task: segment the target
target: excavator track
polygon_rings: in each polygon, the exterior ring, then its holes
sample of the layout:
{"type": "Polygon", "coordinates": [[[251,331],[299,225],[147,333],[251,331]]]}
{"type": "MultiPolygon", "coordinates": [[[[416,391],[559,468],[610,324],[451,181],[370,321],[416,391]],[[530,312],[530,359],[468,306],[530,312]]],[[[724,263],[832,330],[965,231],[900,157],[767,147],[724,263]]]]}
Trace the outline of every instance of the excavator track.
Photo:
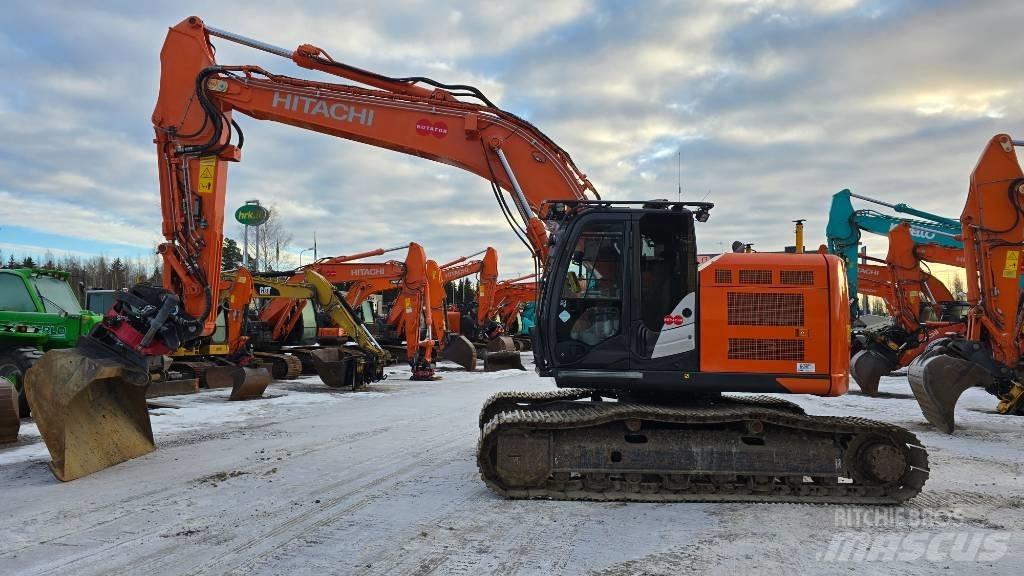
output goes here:
{"type": "Polygon", "coordinates": [[[623,402],[578,401],[594,391],[570,390],[557,393],[497,395],[486,404],[481,415],[493,413],[483,427],[478,447],[478,464],[482,479],[494,493],[515,499],[676,502],[695,501],[739,501],[858,504],[898,504],[919,494],[928,477],[927,453],[913,433],[890,424],[852,417],[808,416],[796,405],[777,398],[724,396],[715,401],[679,407],[623,402]],[[495,413],[495,407],[518,405],[495,413]]]}
{"type": "Polygon", "coordinates": [[[299,358],[290,354],[282,354],[266,352],[255,352],[254,356],[265,360],[271,364],[271,375],[276,380],[293,380],[299,377],[303,372],[303,363],[299,358]]]}

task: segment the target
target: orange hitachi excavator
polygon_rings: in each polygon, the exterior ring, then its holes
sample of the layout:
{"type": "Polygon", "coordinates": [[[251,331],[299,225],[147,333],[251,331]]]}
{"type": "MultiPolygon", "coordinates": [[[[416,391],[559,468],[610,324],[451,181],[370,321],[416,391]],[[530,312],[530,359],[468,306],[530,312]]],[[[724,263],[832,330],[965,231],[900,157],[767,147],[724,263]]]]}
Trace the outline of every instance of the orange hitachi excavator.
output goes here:
{"type": "MultiPolygon", "coordinates": [[[[498,286],[498,255],[495,249],[489,247],[479,253],[461,257],[439,266],[436,274],[431,273],[433,299],[431,305],[434,327],[445,333],[444,339],[449,342],[459,342],[456,346],[448,345],[443,356],[464,366],[470,362],[464,359],[468,349],[472,352],[474,366],[477,350],[464,334],[461,317],[455,311],[453,323],[449,325],[444,305],[444,285],[474,274],[478,275],[476,302],[478,314],[473,326],[482,326],[489,317],[480,315],[480,311],[486,312],[492,306],[498,286]],[[485,254],[480,260],[468,260],[481,253],[485,254]]],[[[472,339],[481,349],[484,360],[484,370],[490,372],[523,367],[519,352],[511,339],[497,331],[489,333],[476,330],[469,333],[472,339]]]]}
{"type": "Polygon", "coordinates": [[[971,175],[966,202],[960,218],[968,304],[966,334],[934,339],[910,365],[908,375],[912,390],[927,420],[945,433],[952,433],[955,428],[954,408],[961,394],[971,386],[982,386],[998,398],[997,411],[1003,414],[1024,414],[1024,394],[1022,354],[1024,347],[1024,314],[1020,285],[1022,248],[1024,239],[1024,176],[1015,149],[1024,143],[1001,133],[990,140],[971,175]]]}
{"type": "Polygon", "coordinates": [[[876,330],[855,330],[855,337],[861,349],[851,357],[851,374],[864,393],[873,396],[877,395],[880,377],[907,365],[923,351],[930,341],[954,333],[962,334],[966,327],[962,317],[964,306],[956,301],[945,285],[921,267],[924,261],[962,267],[964,260],[962,250],[930,243],[915,242],[909,224],[905,222],[890,229],[888,254],[882,265],[858,264],[859,291],[865,294],[882,297],[893,320],[892,325],[876,330]]]}
{"type": "Polygon", "coordinates": [[[681,501],[694,500],[897,503],[917,495],[928,477],[927,453],[911,432],[893,425],[856,418],[809,416],[797,405],[775,397],[722,395],[726,392],[774,392],[838,396],[848,387],[849,315],[842,260],[828,254],[723,254],[697,268],[695,222],[707,222],[711,203],[678,201],[618,202],[603,200],[564,150],[532,124],[495,106],[477,89],[419,77],[393,78],[355,68],[308,44],[290,51],[208,26],[193,16],[170,29],[161,56],[160,93],[154,116],[164,218],[164,287],[133,286],[137,301],[119,302],[117,318],[110,317],[75,349],[48,352],[26,376],[30,399],[59,478],[71,479],[154,449],[144,399],[147,358],[213,332],[212,291],[218,284],[228,165],[241,160],[241,133],[237,113],[443,162],[485,177],[506,217],[533,251],[543,271],[539,291],[534,353],[537,372],[564,389],[540,393],[505,393],[490,399],[481,410],[477,462],[483,482],[495,493],[512,498],[681,501]],[[217,37],[282,56],[303,67],[338,76],[366,87],[306,80],[275,74],[257,66],[217,64],[212,42],[217,37]],[[118,435],[94,435],[99,413],[108,422],[118,435]]]}
{"type": "Polygon", "coordinates": [[[358,261],[370,253],[321,259],[309,266],[335,284],[347,284],[346,302],[357,310],[367,298],[374,294],[398,289],[398,294],[387,317],[387,325],[393,327],[397,334],[404,336],[406,357],[412,371],[412,380],[428,380],[434,377],[434,349],[437,345],[433,335],[432,319],[428,305],[431,299],[428,267],[429,261],[422,246],[414,242],[408,244],[406,259],[401,262],[393,260],[382,263],[374,263],[358,261]]]}

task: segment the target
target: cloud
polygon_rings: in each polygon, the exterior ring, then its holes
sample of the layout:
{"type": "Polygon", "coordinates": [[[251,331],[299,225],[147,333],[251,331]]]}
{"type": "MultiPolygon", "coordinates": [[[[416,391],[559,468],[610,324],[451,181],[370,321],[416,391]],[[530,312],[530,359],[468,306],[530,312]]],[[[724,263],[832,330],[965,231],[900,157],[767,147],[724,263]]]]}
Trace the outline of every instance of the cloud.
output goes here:
{"type": "MultiPolygon", "coordinates": [[[[194,12],[212,25],[289,48],[311,41],[342,61],[394,76],[427,75],[446,82],[476,84],[506,109],[528,118],[569,151],[607,199],[675,198],[679,152],[684,195],[717,202],[711,221],[698,227],[700,249],[710,252],[739,239],[768,251],[792,243],[792,219],[806,218],[808,244],[821,242],[831,193],[842,188],[952,216],[958,215],[970,170],[989,136],[1021,124],[1017,54],[998,43],[1014,36],[1024,5],[1012,3],[750,0],[627,3],[607,2],[471,3],[432,0],[370,5],[355,2],[261,3],[240,11],[228,5],[116,3],[100,7],[23,3],[9,7],[0,31],[0,72],[9,80],[0,91],[0,200],[18,207],[0,212],[0,224],[12,219],[42,231],[124,242],[148,249],[159,234],[160,218],[150,115],[156,94],[158,54],[164,30],[194,12]]],[[[273,206],[304,248],[316,230],[320,254],[353,252],[415,240],[440,262],[492,245],[502,250],[503,270],[529,271],[529,256],[501,217],[486,181],[445,165],[249,118],[238,118],[248,138],[242,163],[231,167],[228,207],[256,197],[273,206]]],[[[261,65],[275,72],[324,80],[277,57],[217,40],[220,62],[261,65]]]]}

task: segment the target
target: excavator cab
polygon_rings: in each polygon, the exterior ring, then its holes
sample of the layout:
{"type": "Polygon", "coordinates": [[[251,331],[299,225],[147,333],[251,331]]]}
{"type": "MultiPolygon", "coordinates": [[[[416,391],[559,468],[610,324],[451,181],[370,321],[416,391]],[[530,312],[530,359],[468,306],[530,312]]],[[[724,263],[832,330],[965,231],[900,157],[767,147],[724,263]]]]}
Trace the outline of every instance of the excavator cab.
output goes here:
{"type": "Polygon", "coordinates": [[[583,386],[606,389],[651,387],[658,388],[671,381],[678,382],[679,371],[697,371],[696,338],[696,307],[697,271],[693,213],[678,203],[650,203],[642,210],[626,208],[590,208],[560,223],[555,246],[542,285],[541,305],[545,310],[538,314],[538,369],[542,375],[554,376],[559,387],[583,386]],[[675,376],[659,377],[659,372],[675,376]]]}

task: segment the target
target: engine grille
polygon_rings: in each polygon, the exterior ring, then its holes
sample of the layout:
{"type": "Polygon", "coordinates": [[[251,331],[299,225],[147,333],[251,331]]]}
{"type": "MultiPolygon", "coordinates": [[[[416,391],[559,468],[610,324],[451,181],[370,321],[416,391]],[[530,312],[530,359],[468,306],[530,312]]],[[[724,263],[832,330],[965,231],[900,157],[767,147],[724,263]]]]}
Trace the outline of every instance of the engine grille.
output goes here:
{"type": "Polygon", "coordinates": [[[772,284],[772,270],[739,270],[739,282],[742,284],[772,284]]]}
{"type": "Polygon", "coordinates": [[[804,341],[799,339],[766,339],[744,338],[729,338],[728,343],[728,358],[732,360],[771,360],[804,361],[804,341]]]}
{"type": "Polygon", "coordinates": [[[727,284],[732,283],[732,271],[727,269],[715,269],[715,283],[727,284]]]}
{"type": "Polygon", "coordinates": [[[780,273],[780,283],[787,285],[801,285],[808,286],[814,284],[814,275],[813,271],[801,270],[782,270],[780,273]]]}
{"type": "Polygon", "coordinates": [[[802,294],[728,292],[727,299],[728,324],[743,326],[804,326],[805,322],[804,303],[804,298],[802,294]]]}

